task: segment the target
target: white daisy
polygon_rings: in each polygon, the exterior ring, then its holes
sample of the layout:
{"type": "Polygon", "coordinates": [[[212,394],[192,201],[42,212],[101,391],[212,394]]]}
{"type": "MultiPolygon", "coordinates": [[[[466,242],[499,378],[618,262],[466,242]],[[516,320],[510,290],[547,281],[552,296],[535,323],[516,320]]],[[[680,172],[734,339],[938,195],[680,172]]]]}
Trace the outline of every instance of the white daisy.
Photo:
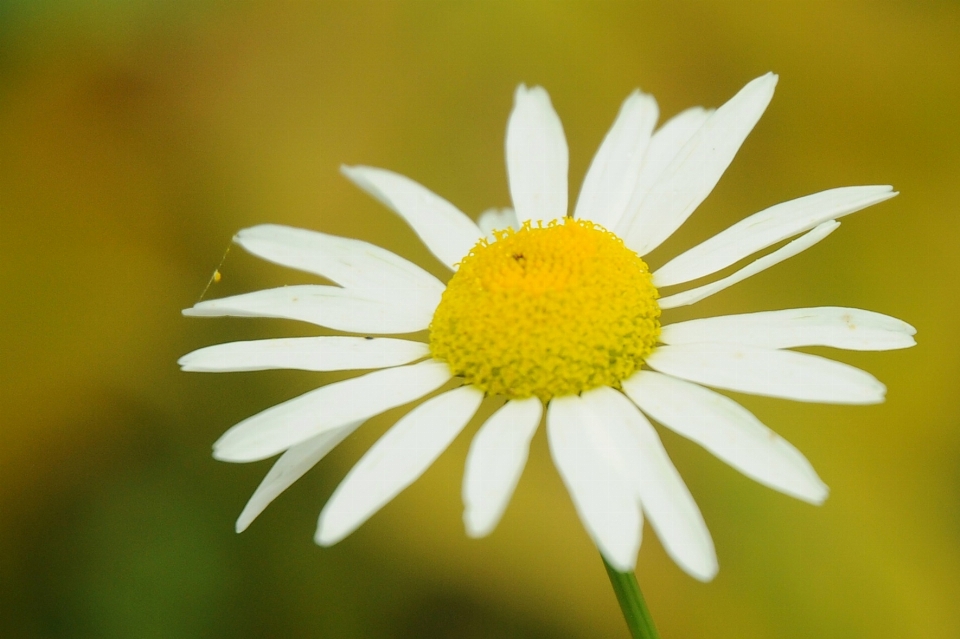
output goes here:
{"type": "Polygon", "coordinates": [[[669,237],[708,195],[771,100],[778,76],[768,74],[752,81],[718,110],[687,109],[655,131],[659,108],[652,96],[636,91],[627,98],[589,169],[572,215],[568,217],[567,186],[568,151],[562,127],[544,88],[519,86],[507,128],[506,158],[513,209],[487,211],[477,224],[447,201],[406,177],[376,167],[343,167],[343,174],[405,219],[432,252],[453,274],[447,286],[414,264],[366,242],[269,224],[240,231],[234,240],[258,257],[324,277],[337,285],[290,286],[198,303],[184,315],[272,317],[300,320],[338,331],[362,334],[406,334],[429,329],[428,343],[396,338],[334,336],[237,342],[200,349],[179,360],[184,370],[214,372],[286,368],[318,371],[376,369],[361,376],[327,385],[252,416],[227,431],[213,446],[216,459],[249,463],[282,453],[240,515],[236,530],[243,531],[266,506],[368,418],[427,396],[455,379],[459,383],[424,401],[399,420],[350,471],[321,512],[315,541],[330,546],[347,536],[422,474],[471,420],[484,398],[506,400],[473,438],[463,484],[464,522],[469,536],[488,535],[503,515],[527,459],[529,444],[545,410],[550,451],[586,530],[610,564],[622,572],[634,569],[645,515],[676,564],[696,578],[709,581],[718,569],[712,540],[696,504],[667,455],[649,418],[683,435],[758,482],[805,501],[819,505],[829,491],[803,455],[737,403],[706,386],[800,401],[851,404],[881,403],[886,388],[871,375],[848,365],[786,348],[817,345],[856,350],[898,349],[914,345],[914,329],[903,321],[868,311],[833,307],[794,309],[699,319],[660,326],[661,310],[695,303],[812,246],[840,226],[836,219],[897,195],[888,185],[838,188],[783,203],[756,213],[651,272],[641,258],[669,237]],[[794,236],[799,237],[713,282],[661,297],[658,290],[709,276],[794,236]]]}

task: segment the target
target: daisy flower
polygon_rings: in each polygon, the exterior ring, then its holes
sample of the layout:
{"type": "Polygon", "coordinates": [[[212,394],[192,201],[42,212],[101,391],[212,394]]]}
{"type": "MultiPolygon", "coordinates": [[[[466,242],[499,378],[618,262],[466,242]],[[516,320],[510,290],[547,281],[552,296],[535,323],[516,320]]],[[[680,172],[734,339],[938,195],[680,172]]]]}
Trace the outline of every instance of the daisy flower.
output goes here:
{"type": "Polygon", "coordinates": [[[342,540],[420,476],[466,426],[486,398],[503,403],[474,436],[467,459],[462,489],[466,534],[479,538],[492,531],[505,511],[527,459],[529,444],[544,415],[549,449],[582,523],[606,560],[620,572],[634,569],[645,517],[671,557],[692,577],[708,581],[718,572],[714,545],[697,505],[668,456],[650,419],[692,440],[744,474],[773,489],[817,505],[829,491],[804,456],[736,402],[710,388],[809,402],[866,405],[883,401],[886,388],[870,374],[842,363],[789,349],[813,345],[856,350],[898,349],[914,345],[914,329],[902,321],[870,311],[837,307],[776,310],[661,324],[661,311],[698,302],[811,247],[837,229],[837,219],[897,195],[889,185],[836,188],[779,204],[754,214],[651,271],[642,259],[678,229],[712,190],[771,100],[778,76],[769,73],[752,81],[719,109],[689,108],[657,128],[658,106],[653,97],[637,90],[628,96],[592,162],[570,216],[567,199],[568,151],[561,123],[544,88],[519,86],[506,132],[506,164],[513,209],[489,210],[476,223],[449,202],[408,178],[383,169],[361,166],[343,167],[342,174],[403,218],[452,274],[446,285],[417,265],[367,242],[277,225],[262,225],[240,231],[234,241],[258,257],[328,279],[334,283],[285,287],[199,302],[184,315],[268,317],[298,320],[357,336],[326,336],[227,343],[197,350],[179,360],[183,370],[211,372],[287,369],[318,371],[376,370],[324,386],[263,411],[230,428],[214,445],[214,457],[229,462],[252,462],[281,454],[240,515],[236,530],[243,531],[270,502],[372,416],[434,394],[404,415],[352,468],[321,511],[315,540],[324,547],[342,540]],[[665,295],[660,291],[707,277],[791,239],[722,278],[665,295]],[[426,331],[427,342],[380,336],[426,331]]]}

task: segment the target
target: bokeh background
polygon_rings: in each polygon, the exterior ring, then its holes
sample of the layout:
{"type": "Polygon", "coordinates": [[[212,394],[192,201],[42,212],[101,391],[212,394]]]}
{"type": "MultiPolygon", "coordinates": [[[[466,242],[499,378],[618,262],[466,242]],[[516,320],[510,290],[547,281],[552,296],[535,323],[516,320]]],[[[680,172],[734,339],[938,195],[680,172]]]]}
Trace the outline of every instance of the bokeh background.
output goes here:
{"type": "MultiPolygon", "coordinates": [[[[752,78],[773,69],[782,79],[771,106],[710,198],[676,237],[650,258],[652,266],[771,203],[837,186],[893,183],[901,196],[845,219],[841,230],[813,249],[695,307],[698,315],[816,305],[848,305],[888,313],[916,324],[920,345],[905,352],[828,354],[873,372],[890,387],[886,404],[868,407],[830,407],[745,397],[737,398],[804,452],[833,490],[824,507],[811,507],[752,483],[679,436],[661,433],[714,535],[722,570],[713,583],[699,584],[674,566],[648,527],[637,573],[663,637],[807,638],[960,637],[960,347],[958,253],[960,234],[960,3],[944,0],[900,2],[517,2],[287,2],[2,0],[0,12],[0,636],[20,638],[367,637],[559,638],[626,637],[626,630],[595,549],[580,526],[539,432],[518,491],[498,529],[487,540],[467,540],[461,528],[460,479],[473,424],[426,475],[342,544],[322,550],[311,541],[319,509],[348,469],[404,410],[371,421],[279,499],[241,536],[233,532],[234,519],[270,464],[226,465],[210,458],[210,443],[237,420],[343,375],[278,372],[208,375],[179,373],[176,358],[197,347],[236,339],[313,334],[314,328],[284,321],[183,319],[178,312],[196,302],[238,228],[270,221],[365,239],[410,257],[441,277],[446,274],[401,221],[338,175],[341,162],[379,165],[412,176],[475,216],[488,207],[509,205],[503,158],[504,129],[516,83],[548,87],[569,139],[572,194],[624,97],[636,86],[657,95],[664,118],[692,105],[718,106],[752,78]]],[[[227,254],[207,298],[311,280],[233,249],[227,254]]]]}

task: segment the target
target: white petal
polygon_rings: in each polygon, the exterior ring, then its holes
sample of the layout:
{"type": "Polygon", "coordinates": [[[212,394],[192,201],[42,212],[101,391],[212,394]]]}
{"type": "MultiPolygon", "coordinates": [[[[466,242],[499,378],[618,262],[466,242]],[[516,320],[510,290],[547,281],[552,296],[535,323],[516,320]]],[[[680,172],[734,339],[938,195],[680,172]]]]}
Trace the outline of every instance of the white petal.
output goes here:
{"type": "Polygon", "coordinates": [[[575,209],[574,218],[590,220],[608,229],[613,229],[624,213],[637,183],[646,150],[659,115],[659,110],[654,97],[635,90],[624,102],[612,127],[606,136],[592,162],[584,181],[575,209]]]}
{"type": "Polygon", "coordinates": [[[519,221],[541,221],[546,222],[564,217],[567,212],[567,196],[568,150],[562,126],[546,91],[540,87],[528,88],[521,84],[516,90],[514,107],[508,122],[506,141],[506,159],[509,185],[514,207],[519,221]]]}
{"type": "Polygon", "coordinates": [[[555,464],[570,494],[578,514],[588,533],[609,563],[619,571],[626,572],[634,569],[641,538],[642,516],[634,489],[620,474],[616,472],[597,449],[581,404],[582,400],[575,395],[551,399],[547,414],[548,441],[555,464]]]}
{"type": "Polygon", "coordinates": [[[636,215],[622,237],[627,245],[641,255],[645,255],[658,246],[678,228],[710,193],[763,113],[772,97],[777,81],[777,75],[769,73],[748,83],[741,91],[713,113],[688,141],[642,200],[631,205],[638,207],[636,215]]]}
{"type": "Polygon", "coordinates": [[[542,404],[536,397],[522,400],[511,400],[488,419],[474,437],[467,457],[462,495],[465,508],[463,516],[467,534],[472,537],[481,537],[487,535],[496,527],[512,496],[527,460],[530,442],[538,426],[542,413],[542,404]]]}
{"type": "Polygon", "coordinates": [[[431,295],[429,299],[412,296],[404,301],[399,298],[385,299],[366,291],[319,285],[295,285],[200,302],[183,312],[184,316],[207,317],[237,316],[292,319],[347,332],[388,334],[416,332],[428,327],[439,299],[431,295]]]}
{"type": "Polygon", "coordinates": [[[642,493],[641,454],[639,436],[634,425],[624,418],[621,404],[625,398],[621,393],[609,387],[599,387],[583,392],[580,396],[585,420],[596,449],[604,458],[605,462],[623,478],[635,493],[635,497],[639,502],[642,493]]]}
{"type": "Polygon", "coordinates": [[[721,270],[754,253],[793,236],[811,229],[824,222],[844,216],[896,196],[891,186],[862,186],[833,189],[782,203],[750,216],[708,240],[673,259],[654,273],[654,285],[661,287],[690,281],[721,270]]]}
{"type": "Polygon", "coordinates": [[[345,287],[378,292],[384,297],[409,296],[409,289],[423,289],[439,297],[445,286],[433,276],[414,264],[386,250],[363,241],[339,237],[302,229],[278,225],[266,224],[242,230],[233,239],[251,253],[272,262],[316,274],[329,279],[345,287]]]}
{"type": "Polygon", "coordinates": [[[685,572],[702,581],[708,581],[714,577],[718,568],[714,546],[709,532],[698,508],[688,489],[667,455],[655,430],[635,406],[623,395],[614,391],[605,398],[607,416],[610,423],[619,423],[632,430],[640,476],[640,500],[648,520],[660,539],[666,551],[685,572]]]}
{"type": "Polygon", "coordinates": [[[839,227],[840,223],[835,221],[828,221],[819,225],[809,232],[785,245],[779,249],[754,261],[731,275],[711,283],[676,294],[664,297],[659,300],[659,304],[662,309],[674,308],[692,304],[723,290],[806,250],[825,238],[839,227]]]}
{"type": "Polygon", "coordinates": [[[341,171],[346,177],[399,215],[411,226],[427,247],[439,260],[452,269],[483,236],[473,221],[449,202],[409,178],[387,170],[364,166],[342,166],[341,171]]]}
{"type": "Polygon", "coordinates": [[[214,445],[214,457],[222,461],[245,462],[265,459],[326,431],[339,428],[351,422],[362,420],[415,400],[433,391],[447,381],[451,375],[447,364],[430,360],[413,365],[386,369],[324,386],[272,407],[240,422],[224,433],[214,445]]]}
{"type": "Polygon", "coordinates": [[[626,235],[637,216],[641,203],[682,148],[699,129],[715,110],[693,107],[682,112],[672,118],[653,134],[643,160],[643,164],[631,197],[625,208],[624,213],[614,227],[614,232],[622,237],[626,235]]]}
{"type": "Polygon", "coordinates": [[[724,342],[770,348],[788,348],[806,346],[826,346],[851,350],[870,351],[899,349],[915,345],[915,329],[907,323],[892,317],[865,310],[839,307],[819,307],[771,311],[697,319],[664,326],[659,340],[666,344],[679,344],[703,342],[724,342]]]}
{"type": "Polygon", "coordinates": [[[673,117],[654,133],[643,161],[643,166],[638,178],[633,202],[635,206],[628,209],[629,214],[623,218],[618,226],[618,233],[629,225],[636,213],[636,209],[684,146],[714,112],[714,110],[700,107],[692,107],[673,117]]]}
{"type": "Polygon", "coordinates": [[[464,386],[433,398],[415,408],[395,424],[381,439],[377,441],[351,470],[332,495],[320,515],[315,539],[318,544],[328,546],[336,543],[351,533],[422,474],[449,445],[473,416],[483,398],[483,392],[472,386],[464,386]]]}
{"type": "Polygon", "coordinates": [[[655,370],[691,381],[729,390],[801,401],[843,404],[870,404],[883,402],[885,386],[871,375],[849,365],[805,353],[720,343],[700,343],[657,347],[645,362],[655,370]]]}
{"type": "Polygon", "coordinates": [[[245,506],[236,523],[236,532],[243,532],[264,509],[278,496],[301,477],[364,422],[357,421],[319,435],[287,450],[273,465],[245,506]]]}
{"type": "Polygon", "coordinates": [[[813,504],[821,504],[830,492],[805,457],[792,445],[762,424],[754,415],[732,400],[696,384],[651,371],[641,371],[623,382],[624,392],[645,412],[663,425],[696,442],[719,458],[753,479],[769,487],[813,504]]]}
{"type": "Polygon", "coordinates": [[[486,238],[490,241],[494,241],[495,237],[492,231],[512,229],[517,231],[520,227],[515,211],[510,208],[504,208],[500,209],[492,208],[482,213],[477,222],[479,228],[486,238]]]}
{"type": "Polygon", "coordinates": [[[192,352],[180,358],[178,362],[184,371],[201,372],[232,372],[277,369],[290,369],[314,371],[332,371],[382,368],[404,364],[429,355],[429,346],[421,342],[389,338],[324,336],[320,337],[270,339],[226,343],[203,348],[192,352]]]}

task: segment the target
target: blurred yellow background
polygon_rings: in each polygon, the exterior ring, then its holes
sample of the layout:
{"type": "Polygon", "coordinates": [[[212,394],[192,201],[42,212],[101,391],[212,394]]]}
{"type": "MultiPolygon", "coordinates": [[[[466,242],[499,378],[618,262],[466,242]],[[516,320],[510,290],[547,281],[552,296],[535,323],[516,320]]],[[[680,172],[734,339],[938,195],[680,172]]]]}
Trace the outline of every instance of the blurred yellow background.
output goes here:
{"type": "MultiPolygon", "coordinates": [[[[209,376],[178,372],[175,359],[194,348],[233,339],[312,334],[310,327],[277,320],[187,320],[178,311],[195,303],[237,229],[267,221],[365,239],[409,257],[441,277],[445,272],[400,220],[338,175],[340,163],[369,163],[411,176],[472,214],[509,203],[503,158],[504,128],[518,82],[546,86],[569,136],[572,194],[624,97],[637,86],[657,96],[664,119],[691,105],[719,106],[751,79],[771,69],[782,76],[774,101],[713,194],[676,236],[649,260],[655,268],[678,251],[771,204],[835,186],[892,183],[901,196],[848,218],[828,241],[673,318],[814,305],[848,305],[892,314],[917,326],[919,347],[891,353],[826,353],[872,372],[888,385],[888,402],[874,407],[836,407],[737,397],[806,454],[833,491],[824,507],[811,507],[752,483],[686,440],[660,431],[714,535],[721,567],[716,581],[702,585],[679,571],[647,528],[638,577],[664,639],[684,637],[788,638],[960,638],[960,283],[957,246],[960,241],[960,4],[945,0],[910,2],[442,2],[4,1],[0,4],[0,535],[0,636],[20,638],[365,637],[624,637],[628,635],[596,551],[578,521],[539,432],[516,495],[498,529],[484,541],[466,539],[461,524],[460,480],[472,425],[426,475],[348,539],[328,550],[312,544],[317,513],[346,471],[403,410],[370,422],[273,504],[245,534],[234,535],[233,522],[270,463],[233,466],[213,461],[209,446],[229,425],[338,376],[284,371],[209,376]]],[[[310,279],[230,250],[208,298],[310,279]]]]}

